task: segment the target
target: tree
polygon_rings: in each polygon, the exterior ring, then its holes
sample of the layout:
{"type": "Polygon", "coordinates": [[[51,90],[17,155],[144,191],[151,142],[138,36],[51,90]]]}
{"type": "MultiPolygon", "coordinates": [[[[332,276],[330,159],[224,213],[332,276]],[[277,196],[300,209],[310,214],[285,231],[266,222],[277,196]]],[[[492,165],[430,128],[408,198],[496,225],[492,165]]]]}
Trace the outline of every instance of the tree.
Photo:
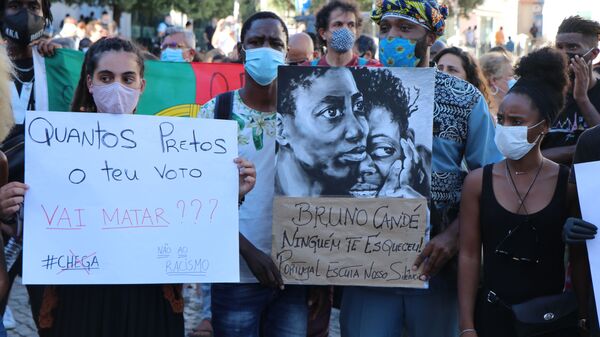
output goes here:
{"type": "MultiPolygon", "coordinates": [[[[142,17],[149,19],[155,18],[158,15],[168,13],[172,9],[188,14],[188,16],[196,20],[208,20],[214,17],[222,18],[233,13],[233,0],[129,0],[63,0],[68,5],[85,3],[91,5],[106,6],[110,7],[113,13],[113,19],[118,23],[122,13],[127,11],[136,12],[142,17]]],[[[257,11],[257,0],[240,0],[240,14],[243,19],[257,11]]]]}

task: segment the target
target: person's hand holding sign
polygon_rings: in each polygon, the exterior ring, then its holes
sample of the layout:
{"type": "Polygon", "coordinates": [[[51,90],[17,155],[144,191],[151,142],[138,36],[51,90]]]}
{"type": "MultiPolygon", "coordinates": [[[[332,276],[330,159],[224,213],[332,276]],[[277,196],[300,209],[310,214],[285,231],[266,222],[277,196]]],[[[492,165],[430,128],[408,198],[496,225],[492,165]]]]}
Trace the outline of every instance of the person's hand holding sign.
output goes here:
{"type": "Polygon", "coordinates": [[[26,192],[29,187],[25,184],[18,182],[12,182],[5,185],[0,188],[0,219],[12,219],[18,211],[19,211],[24,200],[24,196],[26,192]]]}
{"type": "Polygon", "coordinates": [[[270,256],[258,249],[241,234],[239,235],[240,241],[240,252],[254,276],[255,276],[262,286],[274,288],[284,289],[284,285],[279,271],[270,256]]]}
{"type": "Polygon", "coordinates": [[[413,266],[413,271],[416,271],[422,264],[424,265],[420,279],[424,281],[429,279],[440,271],[450,259],[456,255],[458,251],[458,219],[456,219],[446,230],[432,238],[427,244],[420,255],[417,258],[413,266]]]}
{"type": "Polygon", "coordinates": [[[236,163],[239,170],[239,200],[241,204],[246,194],[250,192],[254,188],[256,181],[256,170],[254,164],[251,162],[242,158],[237,158],[233,161],[236,163]]]}
{"type": "MultiPolygon", "coordinates": [[[[280,274],[270,256],[259,250],[240,233],[239,237],[240,241],[240,253],[245,260],[254,276],[257,278],[261,285],[274,288],[279,288],[283,289],[283,283],[280,274]]],[[[256,170],[253,163],[242,158],[236,158],[235,161],[239,170],[239,201],[241,206],[246,194],[252,190],[256,182],[256,170]]]]}

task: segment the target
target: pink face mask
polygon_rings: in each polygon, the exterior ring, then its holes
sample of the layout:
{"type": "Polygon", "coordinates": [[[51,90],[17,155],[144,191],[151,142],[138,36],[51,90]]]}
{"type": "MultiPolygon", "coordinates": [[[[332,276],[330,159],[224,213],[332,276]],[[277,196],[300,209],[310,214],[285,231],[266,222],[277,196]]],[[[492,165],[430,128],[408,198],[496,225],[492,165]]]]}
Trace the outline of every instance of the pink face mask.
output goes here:
{"type": "Polygon", "coordinates": [[[128,114],[132,114],[137,106],[140,94],[141,94],[139,89],[132,89],[117,82],[105,85],[93,85],[89,88],[92,95],[98,111],[104,113],[128,114]]]}

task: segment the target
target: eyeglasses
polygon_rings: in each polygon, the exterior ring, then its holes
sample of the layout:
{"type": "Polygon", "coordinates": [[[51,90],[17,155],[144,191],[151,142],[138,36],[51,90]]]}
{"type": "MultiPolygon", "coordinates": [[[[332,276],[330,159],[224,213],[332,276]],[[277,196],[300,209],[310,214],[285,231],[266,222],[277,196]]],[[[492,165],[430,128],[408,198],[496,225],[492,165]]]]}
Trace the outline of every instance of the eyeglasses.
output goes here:
{"type": "Polygon", "coordinates": [[[176,43],[177,42],[173,42],[171,43],[167,43],[162,45],[162,48],[163,50],[168,48],[179,49],[185,49],[186,47],[184,45],[176,43]]]}
{"type": "Polygon", "coordinates": [[[498,244],[495,249],[495,255],[504,256],[514,261],[519,262],[538,264],[540,263],[539,248],[539,239],[537,229],[535,225],[531,224],[527,221],[519,224],[509,231],[505,237],[498,244]]]}

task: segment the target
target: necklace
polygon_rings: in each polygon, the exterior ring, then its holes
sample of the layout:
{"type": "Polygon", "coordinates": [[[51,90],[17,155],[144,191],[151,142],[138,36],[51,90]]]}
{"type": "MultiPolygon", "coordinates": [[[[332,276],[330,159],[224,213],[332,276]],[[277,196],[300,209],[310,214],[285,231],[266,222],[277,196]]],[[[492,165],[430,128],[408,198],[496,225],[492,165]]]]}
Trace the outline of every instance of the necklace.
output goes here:
{"type": "Polygon", "coordinates": [[[27,68],[21,68],[15,65],[13,67],[20,72],[24,72],[23,73],[32,71],[34,68],[33,64],[31,67],[27,68]]]}
{"type": "Polygon", "coordinates": [[[14,79],[23,85],[26,84],[31,84],[35,81],[34,80],[33,78],[31,81],[24,81],[18,78],[18,76],[15,76],[14,79]]]}
{"type": "Polygon", "coordinates": [[[505,161],[506,167],[506,174],[511,184],[511,186],[519,201],[519,207],[516,211],[516,214],[518,214],[522,207],[524,210],[526,215],[529,215],[529,213],[525,206],[525,201],[532,189],[542,169],[544,162],[543,158],[535,175],[524,196],[522,197],[518,190],[515,182],[510,172],[508,161],[505,161]]]}

